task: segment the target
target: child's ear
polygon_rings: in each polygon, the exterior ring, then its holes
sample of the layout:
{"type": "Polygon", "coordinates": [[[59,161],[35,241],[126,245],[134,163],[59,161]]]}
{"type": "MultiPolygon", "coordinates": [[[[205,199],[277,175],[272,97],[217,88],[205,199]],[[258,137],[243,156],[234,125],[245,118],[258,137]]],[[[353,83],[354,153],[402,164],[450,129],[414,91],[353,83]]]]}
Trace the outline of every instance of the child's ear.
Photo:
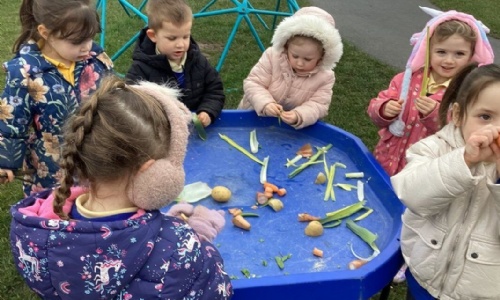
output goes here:
{"type": "Polygon", "coordinates": [[[152,42],[156,43],[157,41],[155,31],[152,29],[147,29],[146,33],[148,37],[152,42]]]}
{"type": "Polygon", "coordinates": [[[452,108],[451,115],[451,119],[455,126],[460,126],[461,124],[459,116],[460,112],[460,107],[458,103],[453,103],[452,108]]]}
{"type": "Polygon", "coordinates": [[[140,167],[139,172],[143,172],[147,170],[155,161],[156,160],[150,159],[147,161],[140,167]]]}
{"type": "Polygon", "coordinates": [[[50,33],[50,31],[46,28],[44,24],[41,24],[37,26],[37,30],[40,36],[45,40],[47,40],[50,33]]]}

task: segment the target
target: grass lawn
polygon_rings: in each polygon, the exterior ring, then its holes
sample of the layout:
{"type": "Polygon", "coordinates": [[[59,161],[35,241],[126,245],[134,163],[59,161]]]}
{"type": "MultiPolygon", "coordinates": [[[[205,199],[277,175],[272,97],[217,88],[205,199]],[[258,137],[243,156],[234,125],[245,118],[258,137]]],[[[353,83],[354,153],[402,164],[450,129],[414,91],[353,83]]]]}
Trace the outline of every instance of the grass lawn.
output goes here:
{"type": "MultiPolygon", "coordinates": [[[[378,140],[377,131],[368,118],[365,111],[369,100],[388,85],[391,78],[399,71],[385,65],[358,50],[344,40],[344,54],[336,69],[337,82],[334,87],[334,94],[328,117],[323,120],[356,135],[371,149],[378,140]]],[[[0,185],[0,254],[0,299],[19,300],[39,299],[29,291],[16,271],[12,262],[8,240],[8,235],[10,222],[9,207],[22,197],[20,184],[18,182],[8,185],[0,185]]],[[[244,21],[240,27],[221,71],[227,97],[226,108],[235,108],[242,96],[242,82],[261,54],[244,21]]],[[[211,61],[215,66],[236,16],[236,14],[196,19],[194,23],[193,35],[211,61]]],[[[106,50],[110,56],[145,24],[139,19],[129,17],[115,1],[109,1],[108,6],[106,50]]],[[[0,30],[0,61],[4,62],[12,57],[11,47],[18,33],[19,28],[17,12],[19,8],[19,1],[0,0],[1,7],[0,16],[1,23],[0,30]]],[[[432,2],[446,9],[451,7],[478,15],[481,20],[491,28],[495,35],[500,34],[500,20],[492,15],[496,10],[491,8],[498,7],[497,0],[473,1],[474,5],[461,0],[436,0],[432,2]]],[[[115,61],[116,72],[125,73],[129,66],[132,47],[115,61]]],[[[268,46],[272,35],[271,31],[266,29],[253,17],[255,26],[264,44],[268,46]]],[[[404,299],[405,284],[393,288],[390,299],[404,299]]],[[[261,8],[274,8],[274,1],[260,0],[252,0],[253,6],[261,8]]],[[[195,13],[208,1],[196,0],[189,0],[195,13]]],[[[214,5],[228,5],[228,1],[219,1],[214,5]]],[[[140,0],[131,0],[132,4],[139,5],[140,0]]],[[[0,82],[4,82],[4,73],[0,73],[0,82]]],[[[307,5],[307,1],[298,1],[301,6],[307,5]]],[[[264,17],[268,24],[273,23],[269,17],[264,17]]],[[[415,28],[416,32],[422,28],[415,28]]]]}

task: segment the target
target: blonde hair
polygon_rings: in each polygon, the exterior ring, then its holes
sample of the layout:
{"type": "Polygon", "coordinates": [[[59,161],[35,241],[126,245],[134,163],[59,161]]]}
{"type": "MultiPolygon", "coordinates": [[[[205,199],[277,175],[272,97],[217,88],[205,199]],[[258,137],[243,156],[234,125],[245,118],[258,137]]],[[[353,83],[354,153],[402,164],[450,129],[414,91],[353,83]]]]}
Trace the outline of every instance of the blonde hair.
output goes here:
{"type": "Polygon", "coordinates": [[[161,29],[163,22],[170,22],[176,25],[181,25],[193,20],[193,16],[192,11],[188,4],[183,0],[149,0],[146,7],[146,11],[148,18],[148,28],[155,30],[161,29]]]}
{"type": "Polygon", "coordinates": [[[170,124],[161,103],[149,95],[132,86],[126,85],[124,81],[113,76],[109,76],[102,81],[98,90],[82,105],[77,113],[69,119],[65,126],[64,143],[60,165],[63,174],[60,186],[55,193],[54,212],[64,219],[69,217],[61,210],[70,193],[70,189],[75,182],[74,177],[78,179],[81,184],[90,186],[91,191],[95,191],[97,184],[103,182],[109,182],[128,177],[137,172],[142,164],[151,159],[163,158],[168,154],[170,142],[170,124]]]}

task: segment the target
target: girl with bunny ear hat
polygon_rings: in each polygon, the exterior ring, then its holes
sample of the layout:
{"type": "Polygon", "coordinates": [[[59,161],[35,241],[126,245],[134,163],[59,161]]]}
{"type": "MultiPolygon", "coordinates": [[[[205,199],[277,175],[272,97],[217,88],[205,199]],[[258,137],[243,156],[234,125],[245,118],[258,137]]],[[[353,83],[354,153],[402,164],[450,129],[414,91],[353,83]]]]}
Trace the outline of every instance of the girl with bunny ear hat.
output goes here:
{"type": "Polygon", "coordinates": [[[488,64],[493,62],[494,56],[493,51],[486,35],[490,30],[471,15],[453,10],[444,12],[422,7],[423,12],[430,13],[433,18],[427,22],[422,31],[414,34],[410,40],[413,49],[406,65],[404,72],[397,74],[391,81],[387,90],[380,91],[378,96],[370,101],[367,111],[374,124],[380,128],[379,134],[380,139],[374,150],[375,157],[390,176],[399,172],[406,165],[405,152],[413,143],[434,133],[439,129],[438,114],[440,102],[451,79],[464,67],[471,62],[482,64],[488,64]]]}

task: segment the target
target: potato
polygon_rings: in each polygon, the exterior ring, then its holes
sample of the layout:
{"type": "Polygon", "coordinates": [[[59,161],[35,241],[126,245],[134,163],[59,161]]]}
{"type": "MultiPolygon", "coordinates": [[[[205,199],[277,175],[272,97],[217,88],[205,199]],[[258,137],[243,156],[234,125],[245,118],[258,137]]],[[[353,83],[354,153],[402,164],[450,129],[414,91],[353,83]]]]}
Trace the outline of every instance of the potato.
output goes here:
{"type": "Polygon", "coordinates": [[[221,186],[215,186],[212,190],[211,195],[216,202],[224,203],[229,201],[229,200],[231,196],[231,192],[227,187],[221,186]]]}
{"type": "Polygon", "coordinates": [[[305,229],[305,233],[307,236],[311,236],[314,237],[319,236],[323,234],[323,229],[324,229],[322,225],[319,221],[311,221],[307,226],[305,229]]]}

